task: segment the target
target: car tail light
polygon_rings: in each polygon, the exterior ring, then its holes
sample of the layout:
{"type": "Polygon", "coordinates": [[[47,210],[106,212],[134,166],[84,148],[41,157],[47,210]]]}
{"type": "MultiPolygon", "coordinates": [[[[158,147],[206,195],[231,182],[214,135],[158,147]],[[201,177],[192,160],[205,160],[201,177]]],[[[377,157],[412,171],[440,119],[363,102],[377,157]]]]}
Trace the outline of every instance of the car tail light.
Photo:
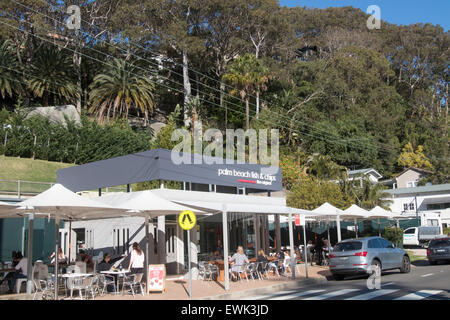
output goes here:
{"type": "Polygon", "coordinates": [[[329,257],[330,258],[334,258],[337,257],[333,254],[330,254],[329,257]]]}
{"type": "Polygon", "coordinates": [[[430,255],[431,254],[431,250],[429,249],[427,249],[427,255],[430,255]]]}
{"type": "Polygon", "coordinates": [[[358,256],[366,257],[368,252],[366,251],[361,251],[363,252],[358,252],[353,255],[358,256]]]}

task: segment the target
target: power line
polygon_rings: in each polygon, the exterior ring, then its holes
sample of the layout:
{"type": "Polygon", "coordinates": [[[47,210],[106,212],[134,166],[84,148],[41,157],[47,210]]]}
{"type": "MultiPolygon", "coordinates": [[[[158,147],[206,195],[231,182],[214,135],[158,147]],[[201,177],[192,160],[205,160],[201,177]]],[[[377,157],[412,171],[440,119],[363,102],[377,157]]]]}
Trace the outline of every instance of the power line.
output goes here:
{"type": "MultiPolygon", "coordinates": [[[[352,146],[352,143],[357,143],[357,141],[364,141],[362,142],[370,145],[367,138],[360,138],[356,139],[354,138],[352,139],[341,139],[345,145],[352,146]]],[[[35,10],[14,0],[10,0],[38,14],[53,20],[61,24],[65,24],[64,23],[56,19],[35,10]]],[[[204,86],[217,92],[222,93],[230,97],[235,98],[235,97],[225,92],[209,86],[196,80],[192,79],[190,80],[200,85],[200,83],[204,86]]],[[[274,112],[268,109],[266,110],[274,115],[281,116],[287,120],[291,122],[299,123],[298,121],[292,119],[282,114],[274,112]]],[[[161,67],[160,65],[154,62],[147,59],[141,57],[133,53],[129,53],[132,55],[151,64],[161,67]]],[[[120,50],[125,53],[129,54],[127,51],[119,47],[108,42],[101,42],[120,50]]],[[[153,50],[143,47],[133,42],[129,42],[137,47],[142,49],[145,51],[150,51],[155,52],[153,50]]],[[[307,123],[300,123],[300,126],[301,125],[309,127],[317,131],[319,129],[307,123]]],[[[240,108],[244,108],[241,106],[227,100],[227,104],[235,105],[240,108]]],[[[319,130],[318,134],[325,136],[327,135],[327,132],[319,130]]],[[[80,19],[83,22],[85,22],[91,26],[97,28],[97,26],[84,20],[80,19]]],[[[177,84],[179,83],[173,80],[159,75],[159,77],[164,78],[168,80],[177,84]]],[[[110,56],[92,48],[87,48],[89,49],[102,54],[110,56]]],[[[106,29],[99,33],[111,33],[106,29]]],[[[182,74],[175,71],[170,71],[178,75],[183,76],[182,74]]],[[[352,147],[363,147],[359,144],[357,144],[352,147]]],[[[171,61],[175,64],[180,65],[184,64],[179,64],[174,61],[171,61]]],[[[92,34],[87,32],[88,36],[92,36],[92,34]]],[[[256,111],[251,110],[251,112],[256,114],[256,111]]],[[[201,93],[206,94],[199,90],[197,91],[201,93]]],[[[250,105],[255,106],[255,104],[250,103],[250,105]]],[[[215,81],[222,83],[212,78],[215,81]]],[[[395,152],[397,150],[391,149],[395,152]]],[[[65,13],[60,10],[60,12],[65,13]]],[[[199,73],[203,75],[205,74],[199,73]]],[[[231,86],[227,86],[231,88],[231,86]]],[[[255,96],[249,95],[253,97],[255,96]]],[[[264,100],[261,101],[265,102],[264,100]]]]}
{"type": "MultiPolygon", "coordinates": [[[[354,143],[353,145],[348,142],[347,143],[343,140],[332,139],[307,133],[303,131],[299,131],[291,128],[286,127],[276,123],[271,122],[265,119],[259,119],[259,121],[263,121],[270,124],[281,127],[285,129],[312,137],[330,141],[347,147],[360,148],[364,147],[363,145],[354,143]]],[[[8,24],[0,21],[2,23],[10,27],[31,35],[49,43],[57,46],[63,49],[66,49],[84,56],[88,58],[109,66],[114,68],[115,66],[109,64],[105,62],[81,52],[77,52],[74,50],[61,45],[56,43],[56,44],[48,40],[31,33],[27,31],[8,24]]],[[[183,91],[177,89],[154,81],[150,80],[150,81],[163,86],[171,90],[177,91],[183,94],[183,91]]],[[[219,107],[224,108],[216,103],[209,101],[199,97],[199,99],[205,102],[219,107]]],[[[112,57],[111,56],[100,51],[96,50],[92,48],[87,48],[95,51],[100,53],[108,57],[112,57]]],[[[231,110],[239,113],[245,115],[244,113],[238,110],[230,108],[231,110]]],[[[178,83],[168,78],[157,75],[172,82],[178,83]]],[[[150,71],[139,67],[140,66],[134,66],[146,72],[150,71]]],[[[383,151],[387,153],[386,150],[380,149],[377,151],[383,151]]],[[[244,107],[239,105],[239,107],[244,108],[244,107]]],[[[11,14],[7,14],[11,16],[11,14]]],[[[299,123],[295,121],[295,119],[294,122],[299,123]]],[[[27,23],[31,24],[30,22],[27,23]]]]}

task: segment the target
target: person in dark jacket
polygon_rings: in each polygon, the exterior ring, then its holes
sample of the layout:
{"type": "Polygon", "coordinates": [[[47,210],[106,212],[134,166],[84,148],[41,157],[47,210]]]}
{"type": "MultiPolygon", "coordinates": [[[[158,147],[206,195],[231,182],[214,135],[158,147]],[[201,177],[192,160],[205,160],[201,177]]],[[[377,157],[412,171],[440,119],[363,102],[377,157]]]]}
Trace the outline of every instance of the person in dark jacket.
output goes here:
{"type": "MultiPolygon", "coordinates": [[[[110,253],[106,253],[104,256],[103,260],[97,265],[97,272],[99,273],[102,271],[110,271],[114,263],[122,258],[121,256],[111,259],[110,253]]],[[[105,278],[112,280],[117,284],[117,275],[105,275],[105,278]]],[[[114,292],[116,288],[108,288],[109,293],[110,292],[114,292]]]]}

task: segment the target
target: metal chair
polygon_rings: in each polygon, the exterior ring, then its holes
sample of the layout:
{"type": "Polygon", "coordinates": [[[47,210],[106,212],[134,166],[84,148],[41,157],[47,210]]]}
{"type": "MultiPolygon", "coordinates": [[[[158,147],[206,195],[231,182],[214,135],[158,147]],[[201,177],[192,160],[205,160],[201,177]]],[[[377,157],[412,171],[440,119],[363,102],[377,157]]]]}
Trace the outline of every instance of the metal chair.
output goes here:
{"type": "Polygon", "coordinates": [[[264,275],[267,279],[270,279],[268,270],[269,268],[269,263],[267,262],[259,262],[257,265],[257,270],[259,279],[262,280],[264,279],[264,275]]]}
{"type": "Polygon", "coordinates": [[[247,276],[247,280],[249,276],[253,279],[251,280],[255,280],[255,276],[257,278],[259,278],[259,276],[257,268],[257,263],[250,263],[245,266],[245,272],[247,276]]]}
{"type": "Polygon", "coordinates": [[[112,280],[104,274],[98,274],[99,280],[99,287],[103,287],[102,288],[101,296],[105,294],[105,290],[107,289],[108,285],[113,285],[116,290],[117,290],[115,281],[113,278],[112,280]]]}
{"type": "Polygon", "coordinates": [[[143,273],[139,273],[128,276],[125,276],[123,281],[122,290],[122,294],[124,294],[124,291],[126,286],[129,286],[134,299],[135,295],[134,288],[138,286],[139,286],[143,297],[144,295],[144,290],[143,290],[141,281],[143,276],[143,273]]]}
{"type": "Polygon", "coordinates": [[[279,271],[278,270],[278,266],[280,261],[278,260],[276,260],[272,262],[269,262],[267,266],[268,270],[267,270],[268,272],[271,271],[275,274],[278,276],[276,277],[280,277],[279,271]]]}

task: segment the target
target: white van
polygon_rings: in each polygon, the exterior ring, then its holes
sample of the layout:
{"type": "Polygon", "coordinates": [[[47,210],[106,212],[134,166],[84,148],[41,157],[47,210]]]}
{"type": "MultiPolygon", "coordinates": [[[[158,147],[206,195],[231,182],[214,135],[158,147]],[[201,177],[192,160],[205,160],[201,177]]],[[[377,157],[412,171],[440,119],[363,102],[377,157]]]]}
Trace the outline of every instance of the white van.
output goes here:
{"type": "Polygon", "coordinates": [[[405,229],[403,235],[403,245],[413,245],[418,246],[427,244],[429,241],[442,234],[440,226],[422,226],[420,227],[413,227],[405,229]]]}

